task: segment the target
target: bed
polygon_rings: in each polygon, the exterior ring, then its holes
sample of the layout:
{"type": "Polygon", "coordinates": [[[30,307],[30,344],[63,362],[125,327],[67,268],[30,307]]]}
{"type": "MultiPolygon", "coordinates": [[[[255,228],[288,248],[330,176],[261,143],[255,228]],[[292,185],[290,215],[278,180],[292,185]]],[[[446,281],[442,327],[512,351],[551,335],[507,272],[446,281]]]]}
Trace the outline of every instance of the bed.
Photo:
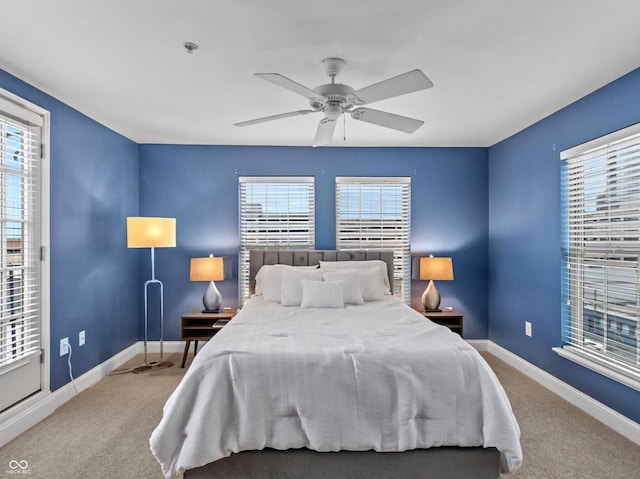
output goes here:
{"type": "Polygon", "coordinates": [[[251,251],[250,290],[254,294],[234,319],[203,347],[163,409],[163,417],[149,442],[166,478],[178,477],[184,472],[185,478],[386,478],[495,478],[519,468],[522,458],[518,426],[502,386],[481,356],[455,333],[433,323],[387,293],[380,299],[380,281],[387,290],[394,274],[391,251],[344,252],[340,251],[251,251]],[[369,300],[360,302],[353,290],[355,283],[369,300]],[[355,297],[341,307],[333,302],[355,297]]]}

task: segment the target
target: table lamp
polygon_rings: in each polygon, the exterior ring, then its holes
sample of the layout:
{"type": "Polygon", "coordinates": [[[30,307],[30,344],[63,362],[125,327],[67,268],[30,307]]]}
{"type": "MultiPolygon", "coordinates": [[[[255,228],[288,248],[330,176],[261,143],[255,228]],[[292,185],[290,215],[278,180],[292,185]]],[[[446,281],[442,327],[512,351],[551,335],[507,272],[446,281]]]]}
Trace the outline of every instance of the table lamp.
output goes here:
{"type": "Polygon", "coordinates": [[[145,282],[144,289],[144,317],[145,321],[144,344],[144,365],[130,370],[135,373],[140,373],[155,369],[167,368],[172,366],[172,362],[163,360],[163,331],[164,327],[163,294],[163,283],[155,278],[155,247],[176,247],[176,218],[146,217],[127,217],[127,248],[151,248],[151,279],[145,282]],[[147,355],[148,327],[148,289],[151,284],[158,284],[160,288],[160,362],[149,362],[147,355]]]}
{"type": "Polygon", "coordinates": [[[214,281],[221,281],[225,279],[224,262],[222,257],[215,257],[211,254],[209,257],[195,258],[191,258],[190,275],[190,281],[209,281],[209,284],[203,296],[203,300],[204,308],[203,313],[208,313],[219,312],[222,302],[222,297],[216,286],[214,281]]]}
{"type": "Polygon", "coordinates": [[[420,257],[420,280],[428,280],[429,284],[422,296],[422,302],[423,306],[426,311],[440,311],[439,307],[441,299],[441,297],[434,283],[434,280],[454,280],[452,262],[451,258],[445,257],[434,257],[431,255],[428,257],[420,257]]]}

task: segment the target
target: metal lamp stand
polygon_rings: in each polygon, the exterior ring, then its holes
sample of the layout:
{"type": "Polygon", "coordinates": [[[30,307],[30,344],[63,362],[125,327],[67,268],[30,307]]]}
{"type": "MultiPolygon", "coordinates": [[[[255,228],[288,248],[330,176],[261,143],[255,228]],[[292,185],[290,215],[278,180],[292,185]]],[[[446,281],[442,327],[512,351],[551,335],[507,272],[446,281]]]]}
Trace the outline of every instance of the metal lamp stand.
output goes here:
{"type": "Polygon", "coordinates": [[[163,361],[163,341],[164,319],[164,312],[163,305],[164,301],[163,294],[163,285],[161,281],[155,278],[155,248],[151,247],[151,273],[152,278],[145,282],[144,289],[144,313],[145,324],[144,347],[144,365],[139,367],[133,368],[132,372],[136,374],[142,373],[153,370],[168,368],[172,366],[172,361],[163,361]],[[160,361],[149,362],[147,345],[148,337],[148,289],[150,284],[158,284],[160,287],[160,361]]]}

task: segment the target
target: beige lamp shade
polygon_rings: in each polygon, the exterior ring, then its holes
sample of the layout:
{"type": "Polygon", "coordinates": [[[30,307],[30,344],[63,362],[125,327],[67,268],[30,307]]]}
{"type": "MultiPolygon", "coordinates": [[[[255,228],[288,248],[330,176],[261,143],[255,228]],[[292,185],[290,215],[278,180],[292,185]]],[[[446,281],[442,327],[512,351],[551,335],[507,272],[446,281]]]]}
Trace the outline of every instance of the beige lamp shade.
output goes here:
{"type": "Polygon", "coordinates": [[[428,280],[429,284],[422,296],[422,302],[425,310],[430,311],[439,311],[439,307],[441,298],[439,293],[433,281],[436,280],[453,280],[453,270],[451,258],[443,257],[436,257],[430,256],[420,258],[420,280],[428,280]]]}
{"type": "Polygon", "coordinates": [[[194,258],[191,259],[190,274],[190,281],[222,281],[225,279],[224,274],[224,265],[222,257],[212,257],[194,258]]]}
{"type": "Polygon", "coordinates": [[[420,280],[454,280],[452,262],[451,258],[443,257],[435,257],[432,256],[428,257],[420,257],[420,280]]]}
{"type": "Polygon", "coordinates": [[[146,217],[127,217],[127,248],[173,247],[176,247],[176,218],[146,217]]]}

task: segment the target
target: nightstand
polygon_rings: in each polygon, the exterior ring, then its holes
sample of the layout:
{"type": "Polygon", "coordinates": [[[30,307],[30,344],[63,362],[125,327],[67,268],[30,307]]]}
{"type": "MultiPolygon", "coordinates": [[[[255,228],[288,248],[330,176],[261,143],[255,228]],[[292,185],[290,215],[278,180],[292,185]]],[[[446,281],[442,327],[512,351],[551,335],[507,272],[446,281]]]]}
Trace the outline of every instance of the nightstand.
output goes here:
{"type": "Polygon", "coordinates": [[[235,308],[224,309],[219,312],[213,313],[203,313],[201,309],[195,309],[181,316],[181,339],[186,342],[181,367],[184,368],[191,341],[195,341],[194,350],[194,358],[197,353],[198,341],[205,341],[210,339],[231,320],[238,310],[235,308]]]}
{"type": "Polygon", "coordinates": [[[447,327],[461,336],[463,336],[463,316],[462,314],[452,310],[430,311],[426,311],[422,308],[413,308],[427,318],[436,323],[447,327]]]}

